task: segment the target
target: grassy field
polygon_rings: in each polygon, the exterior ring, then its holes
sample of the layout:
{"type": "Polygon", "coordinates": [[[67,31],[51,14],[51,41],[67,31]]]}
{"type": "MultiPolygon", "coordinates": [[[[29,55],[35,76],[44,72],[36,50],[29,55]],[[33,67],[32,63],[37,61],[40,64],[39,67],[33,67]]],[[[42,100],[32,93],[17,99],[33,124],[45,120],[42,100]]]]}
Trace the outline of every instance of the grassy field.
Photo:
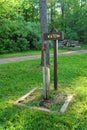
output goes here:
{"type": "Polygon", "coordinates": [[[9,58],[13,57],[26,56],[32,55],[41,54],[41,51],[36,50],[38,51],[30,50],[28,51],[22,52],[12,53],[6,54],[2,54],[1,53],[0,58],[9,58]]]}
{"type": "MultiPolygon", "coordinates": [[[[13,53],[5,54],[0,54],[0,58],[9,58],[13,57],[26,56],[34,55],[41,54],[41,50],[28,50],[30,51],[22,52],[13,53]]],[[[84,49],[87,49],[87,45],[86,44],[82,44],[80,48],[68,47],[60,48],[59,47],[58,52],[63,52],[72,51],[84,49]]],[[[53,53],[53,48],[51,48],[50,51],[50,53],[53,53]]]]}
{"type": "MultiPolygon", "coordinates": [[[[40,60],[36,60],[20,62],[0,65],[0,130],[87,130],[87,59],[87,54],[83,54],[81,55],[77,55],[63,56],[58,58],[59,62],[58,63],[59,68],[58,75],[59,85],[59,90],[69,93],[74,95],[73,99],[69,105],[68,109],[67,110],[64,114],[60,114],[58,115],[50,113],[50,114],[43,112],[40,111],[23,108],[16,106],[13,105],[13,102],[28,92],[33,88],[38,87],[43,87],[42,82],[42,69],[40,65],[40,60]]],[[[53,86],[53,58],[51,58],[51,64],[50,68],[51,72],[51,86],[53,86]]]]}

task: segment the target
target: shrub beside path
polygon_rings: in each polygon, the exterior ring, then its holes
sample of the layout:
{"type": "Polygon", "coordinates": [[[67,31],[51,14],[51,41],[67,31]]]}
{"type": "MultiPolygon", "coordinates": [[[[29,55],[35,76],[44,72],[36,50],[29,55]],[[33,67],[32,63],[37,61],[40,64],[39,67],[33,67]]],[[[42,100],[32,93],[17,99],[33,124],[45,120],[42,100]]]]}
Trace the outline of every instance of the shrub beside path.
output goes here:
{"type": "MultiPolygon", "coordinates": [[[[24,56],[11,58],[0,58],[0,64],[8,63],[15,62],[23,61],[28,60],[32,60],[41,58],[41,55],[36,55],[32,56],[24,56]]],[[[87,50],[77,50],[75,51],[71,51],[58,53],[58,56],[68,55],[75,54],[80,54],[87,53],[87,50]]],[[[53,54],[50,54],[50,56],[53,56],[53,54]]]]}

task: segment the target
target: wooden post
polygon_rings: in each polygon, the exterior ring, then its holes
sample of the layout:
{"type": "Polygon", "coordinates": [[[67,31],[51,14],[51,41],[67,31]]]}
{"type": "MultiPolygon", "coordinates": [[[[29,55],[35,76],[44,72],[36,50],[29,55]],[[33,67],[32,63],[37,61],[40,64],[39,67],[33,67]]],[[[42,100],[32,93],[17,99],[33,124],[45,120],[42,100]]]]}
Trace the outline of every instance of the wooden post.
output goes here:
{"type": "Polygon", "coordinates": [[[49,91],[50,77],[50,71],[46,64],[46,41],[43,45],[42,49],[43,51],[44,60],[43,73],[43,78],[44,92],[44,99],[47,100],[48,100],[49,96],[49,91]]]}
{"type": "Polygon", "coordinates": [[[54,89],[57,90],[57,88],[58,82],[57,84],[58,78],[58,70],[57,72],[58,66],[58,57],[57,59],[58,55],[58,40],[53,40],[54,48],[54,89]]]}

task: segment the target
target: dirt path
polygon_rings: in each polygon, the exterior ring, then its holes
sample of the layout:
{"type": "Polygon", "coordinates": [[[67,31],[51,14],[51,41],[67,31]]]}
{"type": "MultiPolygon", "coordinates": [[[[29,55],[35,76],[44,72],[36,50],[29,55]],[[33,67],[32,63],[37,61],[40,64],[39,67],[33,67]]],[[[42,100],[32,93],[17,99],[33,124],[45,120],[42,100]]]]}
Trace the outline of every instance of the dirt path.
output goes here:
{"type": "MultiPolygon", "coordinates": [[[[0,64],[8,63],[15,62],[23,61],[28,60],[38,59],[41,58],[41,55],[36,55],[32,56],[24,56],[12,58],[0,58],[0,64]]],[[[87,53],[87,50],[78,50],[76,51],[72,51],[64,52],[57,54],[60,56],[66,55],[77,54],[87,53]]],[[[50,54],[50,56],[53,56],[53,54],[50,54]]]]}

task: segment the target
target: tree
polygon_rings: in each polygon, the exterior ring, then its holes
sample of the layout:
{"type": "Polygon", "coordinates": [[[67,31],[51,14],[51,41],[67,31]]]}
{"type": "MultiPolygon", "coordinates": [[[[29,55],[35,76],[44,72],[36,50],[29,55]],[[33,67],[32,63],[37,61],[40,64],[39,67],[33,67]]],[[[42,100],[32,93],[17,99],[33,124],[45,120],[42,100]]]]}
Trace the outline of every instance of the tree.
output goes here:
{"type": "MultiPolygon", "coordinates": [[[[40,0],[40,17],[41,27],[42,41],[42,45],[44,41],[43,34],[48,32],[47,18],[47,11],[46,0],[40,0]]],[[[46,62],[48,66],[49,64],[49,44],[47,44],[46,57],[47,57],[46,62]]],[[[43,51],[42,54],[42,59],[41,57],[42,61],[41,59],[41,65],[43,65],[43,60],[44,62],[43,57],[43,51]]]]}
{"type": "MultiPolygon", "coordinates": [[[[30,16],[26,14],[26,17],[24,14],[24,6],[26,10],[28,8],[29,8],[28,13],[29,14],[29,9],[32,12],[31,6],[32,7],[34,7],[36,9],[34,14],[37,13],[38,13],[37,8],[37,4],[35,0],[35,4],[33,0],[32,1],[32,3],[27,0],[21,0],[23,1],[17,0],[1,0],[0,3],[0,53],[8,53],[21,51],[25,51],[31,49],[40,49],[41,44],[40,39],[40,30],[39,26],[40,26],[39,22],[31,22],[35,19],[37,19],[33,13],[30,13],[32,15],[30,16]],[[32,17],[33,16],[35,17],[32,17]]],[[[37,15],[36,15],[37,17],[39,16],[37,15]]],[[[38,3],[38,0],[37,1],[38,3]]]]}
{"type": "Polygon", "coordinates": [[[30,21],[34,22],[35,20],[35,22],[39,20],[39,0],[35,0],[37,1],[33,0],[29,1],[30,0],[23,0],[21,8],[22,8],[24,18],[26,21],[26,22],[30,21]]]}

